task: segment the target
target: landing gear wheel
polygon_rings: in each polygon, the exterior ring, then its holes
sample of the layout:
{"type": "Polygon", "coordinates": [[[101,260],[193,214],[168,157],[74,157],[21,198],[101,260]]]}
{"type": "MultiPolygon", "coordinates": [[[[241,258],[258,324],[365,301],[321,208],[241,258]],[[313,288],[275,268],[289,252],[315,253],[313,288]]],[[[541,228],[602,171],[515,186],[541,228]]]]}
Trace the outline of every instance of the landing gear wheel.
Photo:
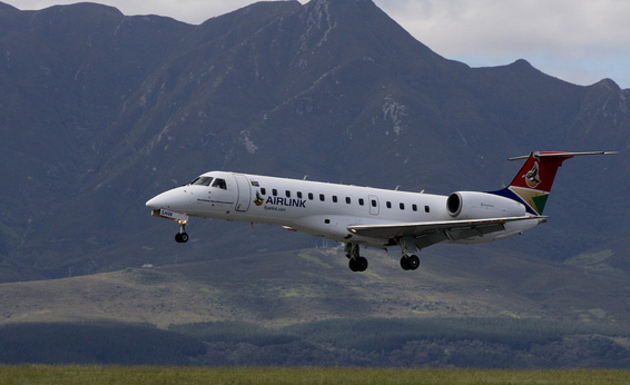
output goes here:
{"type": "Polygon", "coordinates": [[[362,272],[366,270],[368,266],[368,262],[366,258],[362,257],[358,257],[354,258],[349,259],[349,267],[351,271],[356,272],[362,272]]]}
{"type": "Polygon", "coordinates": [[[175,235],[175,239],[177,243],[185,243],[188,241],[189,237],[187,233],[178,233],[175,235]]]}
{"type": "Polygon", "coordinates": [[[408,257],[408,261],[409,269],[411,270],[415,270],[419,267],[420,263],[420,262],[419,258],[415,255],[411,255],[413,256],[408,257]]]}
{"type": "Polygon", "coordinates": [[[400,263],[401,267],[405,270],[415,270],[419,267],[420,263],[420,262],[419,258],[415,255],[411,255],[413,256],[403,256],[400,261],[400,263]]]}
{"type": "Polygon", "coordinates": [[[359,267],[358,271],[361,272],[365,271],[366,270],[368,266],[368,262],[366,258],[364,257],[359,257],[358,259],[357,257],[358,263],[358,267],[359,267]]]}
{"type": "Polygon", "coordinates": [[[407,257],[403,256],[400,260],[400,264],[403,270],[410,270],[409,261],[407,257]]]}

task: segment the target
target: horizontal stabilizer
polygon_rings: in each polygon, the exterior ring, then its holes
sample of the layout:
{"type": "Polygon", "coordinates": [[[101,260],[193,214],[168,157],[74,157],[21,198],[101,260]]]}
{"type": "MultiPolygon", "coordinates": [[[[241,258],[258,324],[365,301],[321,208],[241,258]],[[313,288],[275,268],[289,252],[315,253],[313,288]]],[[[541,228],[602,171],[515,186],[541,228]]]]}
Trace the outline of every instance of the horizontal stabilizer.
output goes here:
{"type": "MultiPolygon", "coordinates": [[[[545,152],[541,151],[536,153],[538,157],[550,157],[569,158],[577,156],[598,155],[613,155],[619,153],[616,151],[601,151],[579,152],[561,152],[555,151],[557,152],[549,151],[545,152]]],[[[510,161],[523,160],[528,159],[531,155],[526,155],[524,156],[515,157],[507,159],[510,161]]]]}

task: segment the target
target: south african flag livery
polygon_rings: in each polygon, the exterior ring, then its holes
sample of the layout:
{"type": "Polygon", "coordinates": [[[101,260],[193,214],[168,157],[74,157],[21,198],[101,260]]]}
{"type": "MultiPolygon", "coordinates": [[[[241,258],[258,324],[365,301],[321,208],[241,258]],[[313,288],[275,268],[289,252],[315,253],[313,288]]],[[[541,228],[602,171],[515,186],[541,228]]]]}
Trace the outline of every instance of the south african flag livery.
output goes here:
{"type": "Polygon", "coordinates": [[[604,155],[612,153],[603,151],[591,152],[552,152],[536,151],[527,156],[512,158],[508,160],[519,160],[528,159],[517,175],[508,187],[504,189],[490,192],[494,194],[510,198],[520,202],[524,205],[529,213],[538,216],[542,215],[545,206],[557,171],[564,161],[576,156],[591,155],[604,155]]]}

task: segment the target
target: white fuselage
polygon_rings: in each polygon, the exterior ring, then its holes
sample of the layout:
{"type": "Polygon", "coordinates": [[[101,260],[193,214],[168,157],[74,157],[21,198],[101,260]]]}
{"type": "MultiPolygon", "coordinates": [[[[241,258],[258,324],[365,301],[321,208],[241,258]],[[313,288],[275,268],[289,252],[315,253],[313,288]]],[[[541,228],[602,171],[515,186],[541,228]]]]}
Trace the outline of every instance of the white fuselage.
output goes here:
{"type": "MultiPolygon", "coordinates": [[[[308,234],[341,242],[361,244],[373,247],[383,247],[393,245],[390,239],[358,236],[349,231],[347,226],[448,221],[453,219],[447,209],[447,196],[328,183],[227,172],[213,171],[204,174],[190,184],[167,191],[149,200],[146,205],[155,210],[163,209],[188,216],[277,225],[308,234]]],[[[537,225],[540,221],[534,219],[505,224],[505,230],[481,236],[462,239],[448,239],[444,242],[461,243],[479,243],[507,237],[524,231],[537,225]]],[[[497,214],[488,212],[487,218],[491,218],[497,214]]],[[[483,208],[477,216],[484,217],[483,208]]]]}

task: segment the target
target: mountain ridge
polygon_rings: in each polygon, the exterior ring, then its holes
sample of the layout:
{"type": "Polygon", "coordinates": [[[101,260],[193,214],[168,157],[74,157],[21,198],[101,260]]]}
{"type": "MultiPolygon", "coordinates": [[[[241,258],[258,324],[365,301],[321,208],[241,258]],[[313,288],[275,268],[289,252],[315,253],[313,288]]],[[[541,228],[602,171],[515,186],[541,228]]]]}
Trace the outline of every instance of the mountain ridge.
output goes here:
{"type": "MultiPolygon", "coordinates": [[[[463,189],[488,190],[509,182],[519,167],[503,159],[535,150],[623,149],[629,146],[628,91],[606,80],[585,87],[574,85],[541,73],[523,59],[502,67],[474,68],[439,56],[406,32],[370,1],[312,1],[304,5],[296,2],[257,3],[194,26],[158,16],[125,16],[113,8],[91,4],[59,6],[37,12],[0,7],[0,51],[11,53],[0,69],[1,162],[0,180],[11,182],[10,189],[3,185],[0,226],[0,251],[6,264],[47,277],[103,272],[139,263],[150,255],[156,264],[166,264],[176,254],[190,262],[246,254],[255,247],[282,250],[311,245],[317,241],[264,227],[252,230],[246,225],[209,221],[192,221],[189,232],[201,247],[178,248],[170,238],[176,229],[148,215],[143,202],[161,191],[183,183],[208,170],[219,169],[321,180],[389,188],[402,184],[404,190],[446,193],[463,189]]],[[[621,216],[626,183],[610,183],[611,176],[628,181],[627,156],[622,153],[615,159],[573,160],[560,170],[548,210],[554,219],[545,225],[545,234],[510,241],[506,244],[558,262],[593,248],[619,245],[630,224],[621,216]],[[588,176],[588,184],[575,183],[588,176]]]]}

